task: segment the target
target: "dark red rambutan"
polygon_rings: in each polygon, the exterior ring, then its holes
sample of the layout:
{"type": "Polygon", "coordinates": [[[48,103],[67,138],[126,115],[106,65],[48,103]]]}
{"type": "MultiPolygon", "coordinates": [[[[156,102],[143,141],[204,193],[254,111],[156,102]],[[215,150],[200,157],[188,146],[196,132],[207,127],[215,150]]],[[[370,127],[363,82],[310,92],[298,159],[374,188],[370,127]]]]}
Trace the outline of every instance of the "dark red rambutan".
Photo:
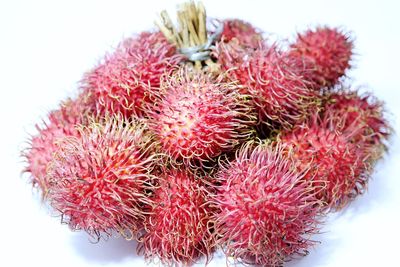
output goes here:
{"type": "Polygon", "coordinates": [[[238,94],[238,85],[232,82],[228,83],[223,81],[223,75],[214,77],[204,72],[184,67],[177,70],[172,74],[165,76],[161,84],[160,93],[154,106],[148,110],[151,118],[150,127],[155,133],[161,144],[162,150],[168,154],[174,159],[186,163],[200,163],[211,160],[224,152],[232,149],[242,141],[248,138],[252,133],[251,127],[256,122],[246,96],[238,94]]]}
{"type": "Polygon", "coordinates": [[[247,22],[237,19],[228,19],[223,21],[224,27],[223,31],[221,35],[222,42],[229,42],[234,39],[237,39],[239,44],[244,47],[256,49],[260,44],[263,40],[261,33],[254,26],[247,22]]]}
{"type": "Polygon", "coordinates": [[[139,252],[143,252],[147,259],[151,259],[158,258],[164,264],[168,265],[181,264],[186,266],[195,263],[199,258],[205,256],[209,261],[212,254],[214,243],[213,235],[210,230],[210,220],[212,217],[212,210],[209,206],[208,201],[208,197],[209,193],[205,185],[199,177],[189,172],[182,169],[174,169],[170,170],[166,170],[160,175],[159,184],[157,188],[154,192],[153,200],[154,204],[150,214],[145,223],[145,228],[146,232],[142,237],[138,248],[139,252]]]}
{"type": "Polygon", "coordinates": [[[392,131],[390,126],[384,115],[384,111],[383,102],[377,100],[374,96],[369,93],[360,94],[356,91],[352,91],[344,88],[336,92],[332,92],[327,95],[324,107],[327,112],[336,112],[340,117],[344,118],[344,129],[355,127],[354,126],[360,127],[363,129],[354,136],[353,140],[366,148],[366,153],[373,154],[372,159],[376,160],[380,158],[386,149],[388,139],[392,131]]]}
{"type": "Polygon", "coordinates": [[[30,141],[29,146],[23,153],[28,165],[24,171],[31,174],[31,181],[33,185],[38,187],[42,192],[44,198],[49,190],[49,184],[46,178],[46,171],[49,163],[52,159],[54,153],[58,148],[57,144],[60,139],[71,136],[76,136],[77,138],[80,134],[76,127],[77,125],[85,123],[86,118],[91,112],[90,108],[84,104],[86,100],[84,95],[81,95],[79,99],[74,100],[70,99],[61,103],[60,108],[49,113],[48,117],[48,121],[44,121],[42,126],[36,124],[37,135],[33,136],[30,141]]]}
{"type": "Polygon", "coordinates": [[[160,78],[163,74],[176,66],[184,58],[176,53],[176,47],[169,43],[162,33],[158,32],[152,33],[144,32],[135,38],[128,38],[119,45],[114,53],[110,55],[106,55],[103,61],[96,67],[84,76],[82,88],[92,96],[92,101],[96,103],[97,109],[101,114],[116,114],[121,113],[127,117],[131,115],[142,116],[144,104],[151,102],[149,96],[153,90],[158,90],[160,83],[160,78]]]}
{"type": "Polygon", "coordinates": [[[320,204],[314,195],[315,189],[311,181],[304,179],[304,173],[296,169],[296,162],[288,155],[284,155],[282,146],[278,145],[274,147],[266,143],[256,143],[252,141],[246,144],[237,152],[236,159],[222,166],[217,175],[217,179],[221,184],[217,189],[217,194],[212,198],[220,212],[215,215],[215,230],[218,237],[217,243],[222,246],[227,256],[232,257],[236,261],[263,266],[281,266],[283,262],[289,260],[295,256],[307,254],[307,249],[314,243],[309,237],[318,231],[317,228],[320,204]]]}
{"type": "Polygon", "coordinates": [[[346,205],[358,195],[364,192],[368,181],[370,170],[368,155],[364,153],[363,147],[356,143],[352,142],[352,138],[360,132],[360,128],[356,127],[344,129],[343,127],[344,123],[343,118],[338,117],[342,114],[330,112],[322,116],[316,114],[307,122],[302,125],[295,126],[291,131],[282,133],[278,139],[290,150],[294,157],[299,163],[299,168],[304,168],[304,166],[309,166],[309,170],[304,177],[308,180],[313,181],[324,189],[316,195],[320,200],[324,201],[326,208],[333,210],[338,210],[342,208],[346,205]]]}
{"type": "Polygon", "coordinates": [[[88,126],[79,128],[79,137],[67,137],[58,144],[58,149],[49,165],[47,175],[50,185],[49,196],[50,204],[61,213],[63,223],[67,223],[74,230],[85,230],[92,236],[99,238],[117,232],[127,238],[132,238],[140,228],[145,217],[146,205],[150,203],[149,194],[151,187],[152,177],[151,172],[155,163],[156,154],[152,154],[155,145],[144,124],[137,121],[126,121],[120,117],[105,119],[99,122],[92,121],[88,126]]]}
{"type": "Polygon", "coordinates": [[[298,34],[296,42],[292,44],[289,52],[290,56],[301,58],[310,63],[313,68],[305,74],[308,80],[315,84],[315,88],[319,89],[322,87],[328,88],[336,84],[340,77],[344,75],[346,70],[350,67],[350,62],[352,54],[353,42],[347,33],[345,33],[336,28],[322,27],[318,27],[314,30],[309,30],[302,34],[298,34]]]}

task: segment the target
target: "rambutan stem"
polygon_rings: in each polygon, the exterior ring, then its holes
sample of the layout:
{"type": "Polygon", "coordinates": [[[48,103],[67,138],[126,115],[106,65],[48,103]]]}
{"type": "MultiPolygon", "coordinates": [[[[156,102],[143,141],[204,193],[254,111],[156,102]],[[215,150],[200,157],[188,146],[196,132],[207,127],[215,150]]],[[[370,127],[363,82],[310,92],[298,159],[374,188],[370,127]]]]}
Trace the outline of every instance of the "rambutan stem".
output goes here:
{"type": "Polygon", "coordinates": [[[178,48],[180,53],[184,54],[188,60],[194,62],[197,69],[201,69],[203,66],[202,62],[213,72],[219,72],[219,66],[210,59],[210,46],[218,39],[222,32],[223,28],[223,23],[219,26],[214,34],[207,36],[206,19],[206,11],[204,6],[201,2],[195,3],[192,1],[184,3],[177,12],[177,18],[179,26],[178,29],[173,24],[171,19],[165,10],[160,13],[160,21],[156,21],[155,23],[160,30],[165,36],[169,42],[173,44],[178,48]]]}

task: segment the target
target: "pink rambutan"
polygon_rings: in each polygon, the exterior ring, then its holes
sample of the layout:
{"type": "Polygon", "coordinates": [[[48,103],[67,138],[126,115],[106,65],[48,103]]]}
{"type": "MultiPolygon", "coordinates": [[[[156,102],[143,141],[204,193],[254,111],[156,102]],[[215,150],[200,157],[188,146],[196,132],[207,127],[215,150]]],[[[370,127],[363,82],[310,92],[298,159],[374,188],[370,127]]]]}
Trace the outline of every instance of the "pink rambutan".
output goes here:
{"type": "Polygon", "coordinates": [[[340,117],[344,118],[344,128],[350,128],[355,125],[362,128],[354,138],[354,141],[359,143],[367,149],[366,153],[373,153],[373,159],[377,159],[381,157],[383,153],[386,149],[387,141],[392,131],[390,126],[384,115],[384,110],[383,103],[369,93],[360,94],[356,91],[352,91],[341,87],[341,90],[329,93],[326,97],[327,99],[324,107],[327,112],[337,112],[340,117]]]}
{"type": "Polygon", "coordinates": [[[319,104],[319,96],[315,91],[311,89],[311,85],[304,79],[298,60],[294,58],[288,57],[274,46],[262,48],[258,50],[250,57],[247,68],[249,77],[248,85],[250,94],[253,95],[254,102],[258,109],[259,113],[259,120],[264,123],[271,124],[277,124],[287,129],[305,120],[308,116],[310,110],[316,109],[319,104]]]}
{"type": "Polygon", "coordinates": [[[313,239],[326,212],[339,210],[365,191],[373,166],[387,148],[388,138],[392,131],[381,103],[369,94],[363,94],[340,87],[352,63],[353,41],[350,35],[337,28],[318,27],[297,35],[297,40],[283,48],[277,43],[270,44],[264,33],[249,23],[238,19],[223,20],[210,31],[204,5],[191,1],[180,6],[177,14],[178,24],[174,24],[166,11],[162,11],[158,21],[159,32],[143,32],[134,37],[123,40],[112,53],[108,54],[91,70],[82,77],[79,99],[64,101],[58,110],[52,111],[43,126],[37,126],[38,134],[31,139],[30,146],[23,154],[28,164],[24,172],[30,172],[32,184],[41,190],[44,198],[72,230],[84,230],[98,241],[118,234],[128,240],[138,240],[137,252],[149,260],[170,266],[192,265],[205,258],[208,265],[216,248],[221,248],[230,262],[272,267],[282,267],[285,262],[308,254],[308,250],[316,243],[313,239]]]}
{"type": "Polygon", "coordinates": [[[214,244],[213,240],[213,236],[210,230],[210,220],[212,217],[212,210],[209,206],[208,201],[209,192],[201,178],[186,170],[182,169],[165,170],[159,177],[159,184],[157,188],[154,192],[153,200],[154,204],[152,208],[151,212],[144,225],[146,232],[142,237],[138,248],[139,252],[143,252],[147,259],[151,259],[158,258],[164,264],[168,265],[181,264],[186,266],[194,263],[201,257],[205,256],[208,261],[211,257],[214,244]]]}
{"type": "Polygon", "coordinates": [[[314,30],[309,30],[302,34],[298,34],[296,42],[292,44],[289,52],[290,56],[301,58],[313,67],[311,70],[305,74],[308,80],[314,83],[316,89],[324,88],[328,88],[336,84],[340,78],[344,75],[346,70],[350,67],[350,62],[352,54],[353,42],[347,33],[345,33],[336,28],[322,27],[318,27],[314,30]]]}
{"type": "Polygon", "coordinates": [[[282,145],[271,146],[270,144],[251,141],[247,143],[237,152],[235,160],[223,165],[217,175],[217,179],[221,184],[217,188],[217,194],[212,198],[220,212],[215,215],[215,231],[219,238],[217,243],[222,246],[227,256],[232,257],[236,261],[263,266],[281,266],[283,262],[289,260],[295,256],[307,254],[307,250],[314,242],[309,238],[313,234],[318,232],[317,228],[320,204],[315,195],[315,189],[311,181],[304,179],[305,171],[296,170],[296,162],[288,155],[284,155],[282,145]]]}
{"type": "Polygon", "coordinates": [[[213,56],[217,58],[218,62],[227,73],[231,80],[237,80],[243,85],[242,92],[252,96],[253,106],[258,110],[260,122],[275,127],[281,126],[286,129],[291,127],[295,124],[299,124],[307,118],[311,109],[315,110],[320,104],[318,92],[312,89],[312,84],[302,75],[307,72],[306,66],[298,58],[286,56],[288,55],[280,51],[276,45],[269,46],[265,45],[261,46],[255,51],[241,47],[237,42],[233,41],[226,44],[220,43],[216,46],[213,56]]]}
{"type": "Polygon", "coordinates": [[[170,70],[183,60],[183,56],[175,54],[176,50],[175,46],[169,43],[161,32],[149,33],[151,32],[144,32],[135,38],[128,38],[121,43],[113,54],[107,55],[99,65],[85,75],[82,88],[92,96],[92,101],[96,103],[97,109],[101,114],[116,114],[121,113],[127,117],[131,115],[143,116],[143,108],[146,103],[150,103],[149,96],[154,90],[158,90],[160,83],[160,77],[166,72],[170,70]]]}
{"type": "Polygon", "coordinates": [[[160,93],[154,106],[150,108],[149,114],[151,118],[150,127],[155,133],[161,144],[162,150],[175,160],[187,163],[201,163],[211,160],[224,152],[232,149],[242,141],[248,138],[252,133],[251,127],[255,122],[255,118],[249,105],[246,96],[239,94],[236,83],[223,81],[223,74],[216,77],[204,72],[184,67],[177,70],[172,74],[164,77],[161,84],[160,93]]]}
{"type": "Polygon", "coordinates": [[[247,62],[254,52],[254,50],[242,46],[236,38],[227,42],[222,41],[217,43],[216,44],[211,54],[216,60],[220,66],[221,70],[227,72],[227,78],[233,81],[238,81],[242,86],[239,91],[243,94],[249,94],[248,86],[247,85],[249,81],[249,76],[248,71],[246,67],[247,62]]]}
{"type": "Polygon", "coordinates": [[[227,19],[222,22],[224,25],[223,31],[221,35],[222,42],[229,42],[235,38],[241,46],[256,49],[260,44],[263,40],[261,33],[254,26],[247,22],[237,19],[227,19]]]}
{"type": "Polygon", "coordinates": [[[368,181],[370,168],[368,159],[369,155],[365,154],[362,145],[352,142],[352,138],[360,132],[360,128],[356,126],[347,129],[343,128],[344,122],[339,113],[330,112],[322,116],[316,114],[307,122],[301,125],[295,126],[293,130],[281,133],[278,139],[290,150],[294,158],[298,160],[300,169],[309,166],[309,170],[304,177],[308,180],[314,181],[323,188],[317,195],[320,200],[324,201],[326,207],[332,210],[338,210],[342,208],[346,205],[358,195],[364,192],[368,181]]]}
{"type": "Polygon", "coordinates": [[[90,235],[99,238],[105,233],[106,237],[116,231],[128,239],[135,236],[145,217],[146,207],[151,201],[149,197],[153,177],[151,172],[156,162],[156,154],[152,154],[155,146],[151,136],[142,122],[125,120],[120,117],[106,118],[99,122],[93,121],[85,127],[79,127],[79,137],[67,137],[58,144],[58,149],[49,165],[47,177],[50,183],[49,198],[51,206],[62,214],[62,222],[69,225],[71,229],[87,231],[90,235]]]}
{"type": "Polygon", "coordinates": [[[286,129],[291,127],[295,124],[299,124],[307,118],[310,111],[317,109],[320,104],[319,95],[316,91],[312,89],[312,84],[302,75],[307,72],[307,66],[303,64],[298,58],[289,57],[278,49],[276,45],[269,46],[265,45],[261,46],[255,51],[241,47],[236,40],[228,43],[218,43],[212,55],[217,58],[218,62],[227,73],[230,79],[239,81],[243,86],[240,91],[245,94],[249,94],[252,98],[253,106],[258,110],[259,116],[259,121],[265,124],[274,126],[281,126],[286,129]]]}
{"type": "Polygon", "coordinates": [[[60,139],[71,136],[76,136],[77,138],[80,134],[76,127],[77,125],[86,123],[85,122],[86,117],[92,112],[89,107],[85,105],[85,96],[81,94],[78,99],[74,100],[70,99],[61,103],[60,108],[49,113],[47,122],[43,122],[43,126],[36,125],[37,135],[33,136],[30,141],[29,146],[23,153],[24,158],[25,157],[28,164],[24,172],[30,173],[31,177],[31,181],[33,185],[38,187],[42,192],[44,198],[49,190],[49,184],[46,178],[46,171],[49,163],[52,159],[54,153],[58,148],[57,144],[60,139]]]}

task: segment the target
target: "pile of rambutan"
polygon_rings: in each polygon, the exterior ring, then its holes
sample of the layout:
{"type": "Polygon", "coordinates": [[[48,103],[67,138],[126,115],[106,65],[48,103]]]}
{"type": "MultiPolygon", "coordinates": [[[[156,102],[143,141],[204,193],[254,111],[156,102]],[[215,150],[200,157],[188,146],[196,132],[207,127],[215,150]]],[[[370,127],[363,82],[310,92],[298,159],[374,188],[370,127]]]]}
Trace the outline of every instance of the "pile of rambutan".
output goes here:
{"type": "Polygon", "coordinates": [[[279,266],[296,257],[307,254],[327,213],[341,210],[366,190],[374,165],[384,155],[391,132],[382,101],[349,85],[345,72],[352,67],[353,41],[351,34],[338,28],[319,26],[299,34],[293,42],[270,42],[262,31],[241,20],[207,20],[205,10],[201,3],[183,3],[178,15],[179,25],[175,26],[166,12],[162,12],[158,31],[144,32],[123,41],[117,48],[83,76],[77,97],[65,101],[40,124],[23,154],[27,163],[25,171],[44,199],[72,230],[84,230],[94,238],[118,236],[139,242],[138,253],[166,265],[190,265],[202,259],[209,263],[215,250],[222,249],[230,262],[266,266],[279,266]]]}

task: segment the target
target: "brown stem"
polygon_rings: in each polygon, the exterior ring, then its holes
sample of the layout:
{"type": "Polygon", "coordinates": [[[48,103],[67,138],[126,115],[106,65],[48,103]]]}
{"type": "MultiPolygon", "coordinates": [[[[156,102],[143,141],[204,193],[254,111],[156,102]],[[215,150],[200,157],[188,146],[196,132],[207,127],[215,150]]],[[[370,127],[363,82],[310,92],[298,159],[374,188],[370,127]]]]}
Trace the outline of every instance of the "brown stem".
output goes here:
{"type": "Polygon", "coordinates": [[[159,29],[164,34],[168,41],[175,45],[180,51],[188,56],[188,61],[194,61],[196,68],[201,69],[204,63],[210,71],[214,72],[219,71],[219,65],[212,61],[209,56],[209,47],[206,47],[209,40],[208,40],[206,24],[206,13],[204,5],[200,2],[196,4],[192,0],[181,5],[177,12],[178,28],[175,27],[167,12],[165,10],[160,13],[160,21],[155,22],[159,29]],[[181,50],[185,48],[185,53],[181,50]]]}

